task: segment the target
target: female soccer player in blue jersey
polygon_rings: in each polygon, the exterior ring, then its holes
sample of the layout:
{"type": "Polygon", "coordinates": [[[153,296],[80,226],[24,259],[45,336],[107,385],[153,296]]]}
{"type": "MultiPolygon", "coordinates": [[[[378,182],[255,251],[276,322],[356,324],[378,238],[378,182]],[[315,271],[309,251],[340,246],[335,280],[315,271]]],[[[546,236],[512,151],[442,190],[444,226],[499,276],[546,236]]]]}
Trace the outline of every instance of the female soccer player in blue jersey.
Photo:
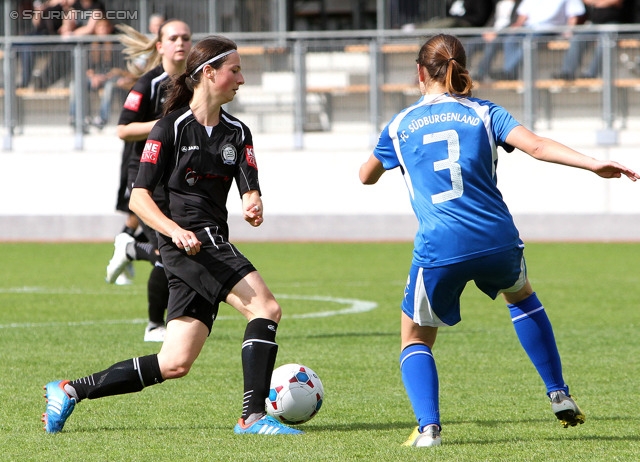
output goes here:
{"type": "Polygon", "coordinates": [[[586,417],[572,398],[563,377],[561,362],[550,322],[527,277],[522,241],[496,183],[497,147],[501,145],[508,153],[516,148],[539,160],[589,170],[604,178],[620,178],[623,174],[633,181],[640,177],[637,173],[615,162],[598,160],[581,154],[555,141],[538,136],[521,125],[501,106],[471,97],[472,81],[466,68],[466,54],[461,42],[454,36],[441,34],[431,38],[421,48],[417,61],[421,98],[395,116],[383,130],[373,154],[360,168],[360,178],[363,184],[374,184],[385,171],[399,167],[409,191],[411,204],[420,224],[415,239],[413,257],[402,304],[400,365],[403,382],[419,425],[404,444],[410,446],[436,446],[441,444],[438,377],[432,350],[439,326],[452,326],[460,321],[460,296],[467,282],[473,281],[480,290],[494,299],[501,293],[507,302],[518,339],[544,382],[554,413],[565,427],[583,423],[586,417]]]}

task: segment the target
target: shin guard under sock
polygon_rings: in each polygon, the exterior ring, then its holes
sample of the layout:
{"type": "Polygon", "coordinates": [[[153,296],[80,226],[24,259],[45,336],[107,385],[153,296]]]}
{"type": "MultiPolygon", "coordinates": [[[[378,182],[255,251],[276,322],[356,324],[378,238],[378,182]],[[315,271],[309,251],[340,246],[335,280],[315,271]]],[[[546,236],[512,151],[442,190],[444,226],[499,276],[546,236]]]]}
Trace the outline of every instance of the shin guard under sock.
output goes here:
{"type": "Polygon", "coordinates": [[[440,426],[439,399],[439,381],[435,362],[430,348],[424,344],[412,344],[405,348],[400,354],[400,366],[403,383],[418,422],[419,430],[422,431],[427,425],[434,424],[440,426]]]}
{"type": "Polygon", "coordinates": [[[563,379],[561,362],[551,324],[542,304],[534,293],[526,299],[514,304],[508,304],[510,311],[512,322],[519,340],[522,346],[541,377],[547,389],[547,393],[562,389],[568,394],[568,388],[563,379]]]}
{"type": "Polygon", "coordinates": [[[164,382],[156,354],[145,356],[131,359],[117,363],[105,370],[70,382],[67,386],[71,386],[75,391],[75,396],[78,402],[86,398],[92,399],[141,391],[144,387],[164,382]]]}
{"type": "Polygon", "coordinates": [[[248,418],[253,414],[261,416],[265,414],[265,400],[268,396],[271,376],[275,363],[278,347],[275,341],[277,326],[277,322],[262,318],[256,318],[249,322],[246,327],[242,349],[242,361],[244,381],[244,392],[242,418],[247,422],[248,418]]]}

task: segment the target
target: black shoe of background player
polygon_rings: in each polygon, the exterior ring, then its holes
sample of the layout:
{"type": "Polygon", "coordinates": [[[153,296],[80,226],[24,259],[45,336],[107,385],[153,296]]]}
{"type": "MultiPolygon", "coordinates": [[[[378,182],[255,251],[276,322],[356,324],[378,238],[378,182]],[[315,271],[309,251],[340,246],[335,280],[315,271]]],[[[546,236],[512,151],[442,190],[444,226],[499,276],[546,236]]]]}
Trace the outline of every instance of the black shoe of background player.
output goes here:
{"type": "Polygon", "coordinates": [[[502,71],[498,71],[490,72],[490,77],[495,81],[496,81],[503,80],[501,81],[517,80],[518,78],[517,73],[512,71],[506,71],[500,70],[502,71]]]}
{"type": "Polygon", "coordinates": [[[575,75],[567,72],[558,72],[560,73],[556,73],[552,74],[553,79],[560,80],[573,80],[575,79],[575,75]]]}

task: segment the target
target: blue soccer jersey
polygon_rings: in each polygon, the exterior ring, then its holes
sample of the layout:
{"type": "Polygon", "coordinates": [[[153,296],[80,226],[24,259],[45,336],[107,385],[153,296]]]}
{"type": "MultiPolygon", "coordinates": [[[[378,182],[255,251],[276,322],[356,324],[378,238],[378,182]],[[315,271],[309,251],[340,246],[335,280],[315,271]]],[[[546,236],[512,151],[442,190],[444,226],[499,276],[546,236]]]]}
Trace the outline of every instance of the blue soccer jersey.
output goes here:
{"type": "Polygon", "coordinates": [[[426,96],[394,117],[381,133],[374,155],[380,160],[386,170],[400,167],[409,191],[411,203],[420,225],[415,238],[413,264],[423,267],[441,266],[509,249],[522,243],[512,217],[497,187],[497,145],[510,152],[514,149],[505,142],[506,137],[519,123],[503,108],[490,102],[474,98],[457,98],[445,94],[426,96]]]}

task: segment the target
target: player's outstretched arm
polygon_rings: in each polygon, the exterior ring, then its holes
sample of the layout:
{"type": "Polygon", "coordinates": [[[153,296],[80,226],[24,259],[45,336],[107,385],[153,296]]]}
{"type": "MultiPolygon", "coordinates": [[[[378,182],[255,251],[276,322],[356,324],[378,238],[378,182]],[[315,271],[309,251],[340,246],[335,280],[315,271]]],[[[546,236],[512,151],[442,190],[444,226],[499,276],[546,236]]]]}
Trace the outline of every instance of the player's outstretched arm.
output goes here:
{"type": "Polygon", "coordinates": [[[381,162],[373,155],[371,155],[366,162],[361,165],[359,172],[359,177],[362,183],[366,185],[375,184],[379,179],[385,171],[385,170],[381,162]]]}
{"type": "Polygon", "coordinates": [[[614,161],[609,161],[599,160],[594,158],[580,153],[558,142],[551,139],[539,136],[522,126],[518,126],[511,131],[506,139],[507,143],[539,160],[583,169],[591,171],[604,178],[619,178],[624,175],[633,181],[640,179],[640,175],[634,171],[614,161]]]}

